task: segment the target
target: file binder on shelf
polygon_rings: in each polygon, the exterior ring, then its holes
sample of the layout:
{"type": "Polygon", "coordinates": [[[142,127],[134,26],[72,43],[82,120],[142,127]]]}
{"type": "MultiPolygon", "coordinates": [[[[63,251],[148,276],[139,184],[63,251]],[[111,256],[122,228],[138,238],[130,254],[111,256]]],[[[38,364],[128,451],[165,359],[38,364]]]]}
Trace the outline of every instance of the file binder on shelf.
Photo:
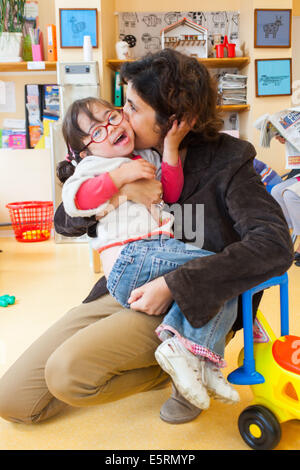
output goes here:
{"type": "Polygon", "coordinates": [[[115,82],[114,101],[114,105],[118,107],[120,107],[123,105],[122,86],[120,82],[120,72],[116,71],[118,72],[115,72],[115,82]]]}
{"type": "Polygon", "coordinates": [[[56,30],[56,26],[52,24],[48,24],[47,27],[47,60],[50,61],[57,61],[57,49],[56,30]]]}

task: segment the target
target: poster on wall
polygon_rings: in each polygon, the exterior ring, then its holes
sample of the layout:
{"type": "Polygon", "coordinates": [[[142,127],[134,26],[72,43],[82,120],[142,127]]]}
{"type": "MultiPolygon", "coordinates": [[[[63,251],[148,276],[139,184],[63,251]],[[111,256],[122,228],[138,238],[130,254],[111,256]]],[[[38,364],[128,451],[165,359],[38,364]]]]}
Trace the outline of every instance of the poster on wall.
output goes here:
{"type": "Polygon", "coordinates": [[[277,47],[284,47],[288,48],[291,47],[291,26],[292,10],[290,9],[285,10],[279,9],[256,9],[254,13],[254,45],[256,48],[277,47]]]}
{"type": "Polygon", "coordinates": [[[158,52],[161,48],[161,30],[179,21],[184,18],[191,20],[197,24],[203,26],[208,29],[208,52],[213,48],[214,35],[228,36],[229,42],[237,43],[239,36],[239,11],[217,11],[213,12],[201,11],[196,12],[190,11],[179,12],[173,11],[169,12],[118,12],[119,24],[119,38],[127,42],[130,47],[130,54],[132,58],[138,58],[149,52],[158,52]]]}
{"type": "Polygon", "coordinates": [[[98,46],[98,28],[97,9],[83,8],[82,9],[76,8],[72,9],[68,8],[59,8],[60,30],[60,42],[61,48],[83,48],[84,35],[90,35],[92,47],[97,48],[98,46]]]}
{"type": "Polygon", "coordinates": [[[255,59],[256,97],[277,96],[292,95],[292,60],[289,58],[285,58],[281,59],[255,59]]]}

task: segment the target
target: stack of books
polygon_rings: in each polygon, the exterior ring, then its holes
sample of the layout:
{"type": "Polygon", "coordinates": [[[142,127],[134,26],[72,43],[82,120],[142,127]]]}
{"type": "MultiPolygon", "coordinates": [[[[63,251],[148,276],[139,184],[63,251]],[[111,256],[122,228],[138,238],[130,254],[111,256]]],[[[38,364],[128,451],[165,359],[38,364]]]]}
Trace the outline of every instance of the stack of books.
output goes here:
{"type": "Polygon", "coordinates": [[[247,76],[243,75],[224,73],[219,78],[218,84],[219,92],[221,96],[223,105],[242,104],[247,104],[247,76]]]}

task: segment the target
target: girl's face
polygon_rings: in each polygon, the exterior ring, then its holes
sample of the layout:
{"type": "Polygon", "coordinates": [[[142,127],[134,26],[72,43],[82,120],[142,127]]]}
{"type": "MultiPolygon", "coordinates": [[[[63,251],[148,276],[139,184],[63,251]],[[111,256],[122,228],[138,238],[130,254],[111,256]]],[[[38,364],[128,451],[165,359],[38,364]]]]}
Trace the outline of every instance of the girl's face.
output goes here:
{"type": "MultiPolygon", "coordinates": [[[[114,125],[108,123],[108,118],[112,110],[99,103],[91,106],[90,110],[96,120],[92,120],[84,113],[80,113],[78,117],[78,125],[83,131],[89,135],[83,139],[83,147],[88,144],[88,148],[92,155],[106,158],[121,157],[126,157],[131,154],[134,148],[134,133],[128,121],[124,118],[118,125],[114,125]],[[99,143],[90,141],[92,140],[94,131],[94,139],[99,133],[96,129],[102,125],[104,126],[108,124],[106,128],[107,134],[106,139],[99,143]]],[[[82,154],[83,158],[85,155],[84,150],[82,154]]]]}
{"type": "Polygon", "coordinates": [[[158,149],[161,147],[162,140],[159,128],[156,122],[155,111],[151,106],[141,99],[132,86],[131,82],[129,81],[126,94],[126,102],[124,108],[124,112],[135,134],[135,149],[144,149],[154,147],[158,149]]]}

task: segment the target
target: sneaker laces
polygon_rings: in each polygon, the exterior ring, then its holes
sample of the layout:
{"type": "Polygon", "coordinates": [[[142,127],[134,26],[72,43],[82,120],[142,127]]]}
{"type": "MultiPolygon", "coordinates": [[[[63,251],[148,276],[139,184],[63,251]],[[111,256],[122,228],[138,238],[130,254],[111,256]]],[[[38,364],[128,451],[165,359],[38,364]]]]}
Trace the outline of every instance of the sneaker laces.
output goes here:
{"type": "Polygon", "coordinates": [[[206,362],[204,358],[199,357],[199,360],[200,366],[198,370],[199,377],[203,385],[205,386],[207,385],[207,381],[205,372],[206,362]]]}
{"type": "Polygon", "coordinates": [[[224,377],[220,369],[221,368],[216,367],[213,363],[211,363],[207,366],[210,367],[212,372],[225,384],[230,386],[230,385],[224,377]]]}
{"type": "Polygon", "coordinates": [[[196,356],[183,345],[177,336],[171,339],[174,341],[174,342],[181,350],[186,351],[198,359],[199,364],[199,368],[195,369],[193,367],[193,371],[196,375],[197,379],[197,381],[201,381],[201,383],[205,386],[207,385],[205,373],[205,363],[206,363],[205,359],[200,356],[196,356]]]}

